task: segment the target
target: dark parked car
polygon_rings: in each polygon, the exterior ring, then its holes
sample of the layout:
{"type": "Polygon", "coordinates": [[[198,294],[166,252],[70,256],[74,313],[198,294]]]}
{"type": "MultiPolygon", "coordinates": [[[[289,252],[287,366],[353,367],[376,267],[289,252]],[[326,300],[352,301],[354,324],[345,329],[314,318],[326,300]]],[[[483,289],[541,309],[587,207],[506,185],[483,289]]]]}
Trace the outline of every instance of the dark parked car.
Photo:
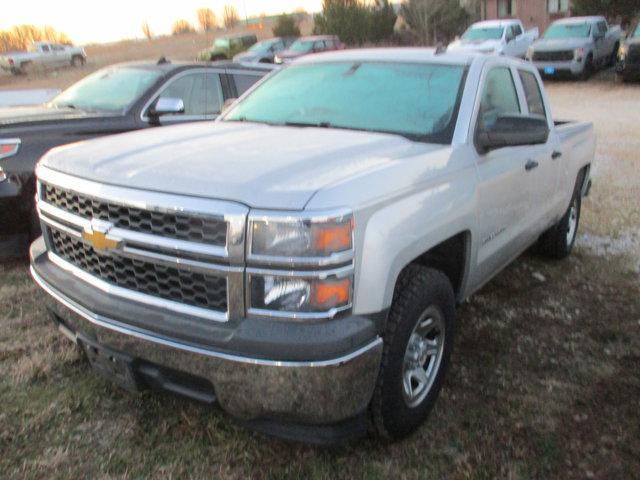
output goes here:
{"type": "Polygon", "coordinates": [[[623,80],[631,80],[633,79],[640,80],[640,25],[639,23],[626,40],[621,46],[618,53],[618,60],[616,66],[616,72],[623,80]]]}
{"type": "Polygon", "coordinates": [[[225,101],[239,96],[275,67],[267,65],[243,66],[229,62],[202,64],[174,64],[163,61],[156,63],[132,63],[116,65],[97,71],[64,91],[47,104],[31,107],[0,109],[0,257],[26,254],[29,239],[40,233],[34,210],[35,183],[34,168],[39,158],[53,147],[96,137],[156,126],[167,125],[183,122],[213,119],[222,111],[225,101]]]}
{"type": "Polygon", "coordinates": [[[303,37],[295,41],[290,48],[276,55],[274,61],[276,64],[289,63],[295,59],[308,54],[344,49],[344,46],[337,36],[329,36],[315,36],[303,37]]]}
{"type": "Polygon", "coordinates": [[[293,37],[275,37],[255,44],[246,51],[237,55],[232,59],[236,62],[245,63],[273,63],[276,55],[290,47],[297,39],[293,37]]]}

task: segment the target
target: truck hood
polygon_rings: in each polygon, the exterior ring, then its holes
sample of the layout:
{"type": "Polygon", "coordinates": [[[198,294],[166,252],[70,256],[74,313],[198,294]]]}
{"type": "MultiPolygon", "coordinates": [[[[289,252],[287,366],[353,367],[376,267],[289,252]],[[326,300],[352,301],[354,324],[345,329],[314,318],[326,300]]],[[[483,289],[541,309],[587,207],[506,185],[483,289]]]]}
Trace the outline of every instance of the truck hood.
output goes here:
{"type": "Polygon", "coordinates": [[[41,164],[56,170],[93,181],[134,188],[240,202],[251,207],[302,210],[316,192],[326,186],[385,167],[404,158],[436,150],[444,147],[413,142],[400,136],[334,129],[271,126],[253,123],[223,122],[203,122],[185,125],[158,128],[97,139],[56,148],[43,157],[41,164]]]}
{"type": "Polygon", "coordinates": [[[534,42],[533,47],[535,51],[551,51],[572,50],[578,48],[584,48],[590,43],[589,39],[583,38],[567,38],[563,39],[541,39],[534,42]]]}
{"type": "Polygon", "coordinates": [[[483,40],[473,41],[461,39],[453,42],[448,46],[447,50],[453,51],[474,52],[483,52],[492,51],[501,47],[502,45],[501,40],[483,40]]]}
{"type": "Polygon", "coordinates": [[[49,121],[59,121],[71,119],[86,118],[92,118],[104,116],[104,113],[100,114],[76,109],[66,108],[55,108],[44,105],[37,106],[11,107],[0,108],[0,126],[12,126],[25,123],[49,121]]]}

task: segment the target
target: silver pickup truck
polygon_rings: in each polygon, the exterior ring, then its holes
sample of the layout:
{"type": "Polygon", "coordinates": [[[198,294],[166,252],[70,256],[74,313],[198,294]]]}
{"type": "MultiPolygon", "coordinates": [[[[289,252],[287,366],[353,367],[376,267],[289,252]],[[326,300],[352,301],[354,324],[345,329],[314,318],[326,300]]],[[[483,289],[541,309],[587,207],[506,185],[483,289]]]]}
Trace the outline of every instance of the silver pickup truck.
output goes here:
{"type": "Polygon", "coordinates": [[[27,52],[12,52],[0,56],[0,68],[15,74],[24,74],[34,69],[41,68],[41,69],[62,67],[65,66],[72,66],[76,67],[84,65],[86,61],[86,54],[83,48],[45,42],[35,42],[28,48],[27,52]]]}
{"type": "Polygon", "coordinates": [[[439,54],[429,49],[376,49],[343,51],[305,57],[274,73],[243,96],[220,120],[119,135],[56,148],[39,162],[37,203],[44,235],[31,246],[31,272],[43,290],[56,327],[82,348],[94,368],[128,389],[159,388],[218,405],[248,426],[285,437],[310,441],[330,441],[363,433],[369,423],[378,434],[397,440],[424,422],[440,391],[454,342],[456,305],[470,296],[534,242],[550,257],[563,258],[571,252],[580,219],[581,198],[587,193],[594,156],[594,136],[591,123],[554,123],[538,72],[530,63],[505,57],[467,54],[439,54]]]}
{"type": "Polygon", "coordinates": [[[545,32],[542,38],[534,43],[528,50],[526,58],[535,64],[542,75],[555,76],[562,74],[569,74],[586,80],[592,74],[595,69],[613,65],[616,61],[618,50],[622,40],[622,29],[618,26],[609,26],[604,17],[594,16],[590,17],[576,17],[563,19],[553,22],[545,32]]]}

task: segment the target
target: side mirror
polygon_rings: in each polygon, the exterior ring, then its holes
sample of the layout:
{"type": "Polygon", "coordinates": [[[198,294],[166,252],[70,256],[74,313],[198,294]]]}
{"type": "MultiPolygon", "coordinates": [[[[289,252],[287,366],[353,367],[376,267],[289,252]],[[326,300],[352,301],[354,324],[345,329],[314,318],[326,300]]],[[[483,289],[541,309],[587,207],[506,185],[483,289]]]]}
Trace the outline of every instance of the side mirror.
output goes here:
{"type": "Polygon", "coordinates": [[[496,149],[507,147],[541,144],[546,143],[549,134],[549,130],[546,117],[538,115],[525,116],[527,115],[509,114],[511,115],[500,115],[494,124],[490,127],[478,130],[475,137],[475,144],[479,151],[483,154],[496,149]]]}
{"type": "Polygon", "coordinates": [[[228,98],[224,103],[222,108],[222,112],[226,111],[229,107],[230,108],[237,99],[238,98],[228,98]]]}
{"type": "Polygon", "coordinates": [[[179,98],[161,97],[155,103],[149,110],[149,115],[156,118],[164,115],[173,114],[180,114],[185,112],[185,106],[183,100],[179,98]]]}

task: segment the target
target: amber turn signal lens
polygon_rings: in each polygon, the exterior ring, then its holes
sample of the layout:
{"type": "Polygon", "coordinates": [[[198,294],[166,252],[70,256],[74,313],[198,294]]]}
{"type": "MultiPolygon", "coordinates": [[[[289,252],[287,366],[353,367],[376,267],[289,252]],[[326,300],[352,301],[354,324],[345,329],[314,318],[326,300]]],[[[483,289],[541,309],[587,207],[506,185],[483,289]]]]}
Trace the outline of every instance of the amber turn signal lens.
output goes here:
{"type": "Polygon", "coordinates": [[[325,252],[327,253],[344,251],[350,249],[352,245],[352,222],[350,221],[337,225],[324,225],[318,228],[315,235],[315,249],[320,252],[325,252]]]}
{"type": "Polygon", "coordinates": [[[313,285],[312,303],[315,307],[322,308],[332,308],[346,305],[349,303],[350,297],[351,283],[349,278],[331,282],[319,282],[313,285]]]}

